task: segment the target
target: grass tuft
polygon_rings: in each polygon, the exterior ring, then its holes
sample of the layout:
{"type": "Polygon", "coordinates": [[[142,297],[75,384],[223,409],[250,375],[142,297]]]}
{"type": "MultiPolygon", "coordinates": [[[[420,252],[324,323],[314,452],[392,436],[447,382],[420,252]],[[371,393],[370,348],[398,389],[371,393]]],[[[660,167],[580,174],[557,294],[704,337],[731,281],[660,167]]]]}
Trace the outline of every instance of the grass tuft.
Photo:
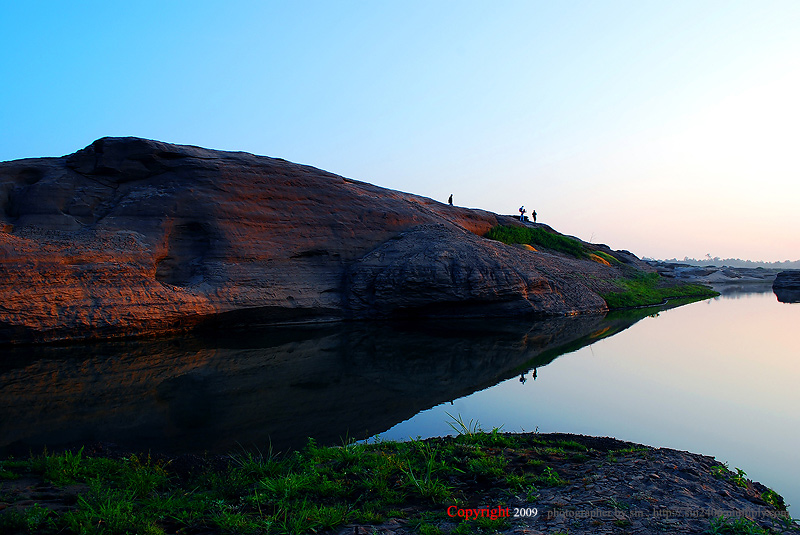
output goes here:
{"type": "Polygon", "coordinates": [[[578,258],[588,259],[590,253],[580,241],[539,228],[500,225],[491,229],[484,237],[508,244],[524,244],[533,245],[559,252],[578,258]]]}
{"type": "Polygon", "coordinates": [[[617,279],[613,282],[621,289],[617,291],[601,294],[610,310],[659,304],[670,298],[703,298],[714,297],[720,294],[709,288],[698,284],[685,284],[673,286],[666,286],[661,276],[657,273],[648,273],[640,271],[628,278],[617,279]]]}
{"type": "MultiPolygon", "coordinates": [[[[52,509],[40,504],[14,504],[0,512],[0,533],[71,534],[127,534],[162,535],[166,533],[281,534],[319,533],[340,530],[347,523],[381,523],[390,518],[402,519],[418,533],[440,534],[491,533],[511,529],[509,519],[482,517],[468,521],[446,516],[446,504],[461,507],[491,501],[500,506],[515,498],[535,503],[546,488],[569,485],[562,463],[583,459],[598,459],[604,454],[575,440],[504,434],[497,428],[485,433],[477,422],[459,417],[450,417],[459,436],[397,442],[354,443],[346,439],[341,446],[324,447],[311,440],[301,450],[279,455],[242,452],[229,456],[225,464],[218,458],[200,460],[192,472],[144,455],[113,458],[92,457],[82,451],[44,454],[23,460],[0,460],[0,469],[6,478],[36,476],[54,485],[81,489],[71,505],[52,509]]],[[[745,533],[751,526],[719,522],[711,525],[715,533],[745,533]]],[[[712,471],[734,482],[746,475],[741,471],[731,472],[721,466],[712,471]]],[[[761,496],[776,507],[783,502],[777,494],[761,496]]],[[[629,506],[613,499],[604,505],[622,510],[629,506]]],[[[636,448],[614,452],[624,458],[637,452],[636,448]]]]}

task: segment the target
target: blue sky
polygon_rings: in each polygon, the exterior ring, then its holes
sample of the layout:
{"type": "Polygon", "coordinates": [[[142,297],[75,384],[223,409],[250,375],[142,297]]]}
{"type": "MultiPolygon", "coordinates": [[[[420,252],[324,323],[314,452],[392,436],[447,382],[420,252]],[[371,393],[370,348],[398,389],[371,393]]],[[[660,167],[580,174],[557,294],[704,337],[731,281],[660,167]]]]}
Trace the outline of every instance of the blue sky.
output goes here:
{"type": "Polygon", "coordinates": [[[771,260],[800,259],[800,133],[800,1],[530,1],[518,2],[418,1],[153,2],[42,2],[3,2],[0,24],[0,160],[69,154],[100,137],[128,135],[284,158],[368,182],[445,201],[453,192],[456,204],[512,214],[523,203],[559,231],[650,257],[716,256],[771,260]]]}

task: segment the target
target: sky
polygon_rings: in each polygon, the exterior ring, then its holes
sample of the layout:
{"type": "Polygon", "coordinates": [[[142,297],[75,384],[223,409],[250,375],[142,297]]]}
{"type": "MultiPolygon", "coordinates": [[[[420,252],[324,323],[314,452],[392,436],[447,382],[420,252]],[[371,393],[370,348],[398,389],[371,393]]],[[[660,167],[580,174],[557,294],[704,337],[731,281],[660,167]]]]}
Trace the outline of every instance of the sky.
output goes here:
{"type": "Polygon", "coordinates": [[[357,180],[446,201],[451,193],[457,205],[514,215],[521,204],[559,232],[652,258],[718,257],[773,261],[800,259],[800,3],[796,0],[471,1],[467,0],[337,1],[324,0],[260,1],[0,1],[0,161],[69,154],[104,136],[135,136],[224,150],[240,150],[307,164],[357,180]]]}

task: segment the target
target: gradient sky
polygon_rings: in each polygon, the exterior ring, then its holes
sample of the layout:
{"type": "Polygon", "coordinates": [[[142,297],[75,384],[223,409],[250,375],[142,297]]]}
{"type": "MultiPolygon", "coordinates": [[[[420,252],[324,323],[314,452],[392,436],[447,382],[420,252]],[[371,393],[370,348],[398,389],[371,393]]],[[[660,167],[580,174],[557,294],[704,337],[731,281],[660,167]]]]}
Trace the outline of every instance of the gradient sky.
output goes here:
{"type": "Polygon", "coordinates": [[[559,231],[648,257],[734,257],[769,260],[800,259],[800,1],[704,1],[304,1],[30,1],[0,0],[0,160],[69,154],[104,136],[138,136],[176,143],[280,157],[372,183],[445,201],[452,192],[456,204],[513,214],[522,203],[559,231]]]}

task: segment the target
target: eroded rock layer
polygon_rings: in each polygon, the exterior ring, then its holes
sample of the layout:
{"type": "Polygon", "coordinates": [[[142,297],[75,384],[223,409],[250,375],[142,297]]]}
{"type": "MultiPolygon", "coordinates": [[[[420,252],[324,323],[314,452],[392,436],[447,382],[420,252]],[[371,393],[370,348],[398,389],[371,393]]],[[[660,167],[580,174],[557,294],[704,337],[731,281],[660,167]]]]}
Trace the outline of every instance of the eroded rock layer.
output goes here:
{"type": "Polygon", "coordinates": [[[483,315],[533,312],[556,315],[605,310],[605,303],[595,292],[620,274],[612,267],[552,254],[519,249],[480,237],[496,224],[514,224],[513,218],[479,210],[454,207],[423,197],[385,189],[279,159],[176,145],[135,138],[103,138],[70,156],[0,162],[0,342],[31,342],[148,334],[186,328],[222,317],[261,323],[379,317],[410,314],[483,315]]]}

